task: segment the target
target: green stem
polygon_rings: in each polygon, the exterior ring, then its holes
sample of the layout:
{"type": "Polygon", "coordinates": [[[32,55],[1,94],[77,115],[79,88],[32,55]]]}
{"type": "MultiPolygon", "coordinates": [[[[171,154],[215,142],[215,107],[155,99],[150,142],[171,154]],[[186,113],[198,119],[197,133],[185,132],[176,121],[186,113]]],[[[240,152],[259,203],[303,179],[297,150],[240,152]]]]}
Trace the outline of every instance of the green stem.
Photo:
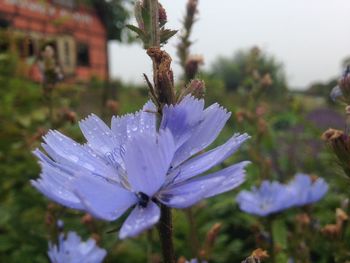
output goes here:
{"type": "Polygon", "coordinates": [[[160,36],[159,19],[158,0],[149,0],[150,11],[151,21],[151,45],[154,47],[160,47],[160,36]]]}
{"type": "Polygon", "coordinates": [[[271,263],[276,263],[275,246],[273,231],[273,218],[269,217],[267,227],[268,225],[268,230],[270,237],[270,253],[271,263]]]}
{"type": "Polygon", "coordinates": [[[190,231],[189,235],[190,245],[193,259],[194,258],[199,258],[199,243],[198,236],[195,219],[194,220],[193,210],[190,208],[189,208],[185,210],[185,213],[187,217],[189,224],[190,231]]]}
{"type": "Polygon", "coordinates": [[[172,219],[171,209],[161,204],[161,215],[160,220],[158,226],[159,235],[162,249],[163,261],[163,263],[175,263],[175,258],[172,234],[173,234],[172,219]]]}
{"type": "Polygon", "coordinates": [[[152,229],[147,231],[147,263],[152,263],[152,246],[153,240],[152,233],[152,229]]]}
{"type": "MultiPolygon", "coordinates": [[[[149,1],[150,13],[151,21],[150,19],[151,37],[151,47],[155,47],[160,48],[160,36],[159,19],[158,0],[147,0],[149,1]]],[[[153,67],[153,80],[154,84],[155,92],[158,96],[159,93],[158,80],[158,66],[157,62],[154,57],[153,59],[152,57],[153,67]]]]}

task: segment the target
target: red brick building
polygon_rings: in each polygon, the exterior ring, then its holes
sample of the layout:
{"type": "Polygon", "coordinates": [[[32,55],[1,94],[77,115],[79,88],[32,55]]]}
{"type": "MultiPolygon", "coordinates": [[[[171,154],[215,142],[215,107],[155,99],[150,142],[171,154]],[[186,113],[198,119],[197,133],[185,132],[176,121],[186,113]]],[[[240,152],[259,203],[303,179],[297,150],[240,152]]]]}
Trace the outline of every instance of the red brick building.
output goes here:
{"type": "Polygon", "coordinates": [[[56,59],[66,78],[73,77],[78,80],[87,80],[93,77],[97,77],[101,79],[106,79],[108,75],[107,41],[106,28],[95,11],[92,7],[79,4],[74,0],[0,0],[0,30],[8,32],[16,37],[17,47],[21,57],[29,64],[35,65],[39,58],[44,46],[49,44],[55,49],[56,59]]]}

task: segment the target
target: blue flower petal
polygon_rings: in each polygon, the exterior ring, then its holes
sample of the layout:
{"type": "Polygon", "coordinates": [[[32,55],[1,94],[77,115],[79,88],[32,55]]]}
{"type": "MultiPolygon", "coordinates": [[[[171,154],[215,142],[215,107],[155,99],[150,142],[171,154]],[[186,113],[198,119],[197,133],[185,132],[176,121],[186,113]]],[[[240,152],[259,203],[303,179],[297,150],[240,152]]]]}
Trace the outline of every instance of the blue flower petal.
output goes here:
{"type": "Polygon", "coordinates": [[[68,169],[64,169],[56,164],[41,152],[37,149],[34,153],[40,159],[40,163],[42,167],[42,171],[39,179],[31,181],[31,184],[38,190],[50,199],[62,205],[75,209],[83,210],[83,206],[80,201],[74,193],[72,187],[71,183],[74,178],[73,171],[68,169]]]}
{"type": "Polygon", "coordinates": [[[245,175],[244,167],[250,162],[241,162],[214,173],[171,185],[166,188],[161,190],[157,196],[160,201],[168,206],[176,208],[185,208],[191,206],[204,199],[231,190],[240,185],[244,181],[245,175]]]}
{"type": "Polygon", "coordinates": [[[199,125],[203,118],[204,100],[200,98],[200,100],[188,95],[177,105],[165,105],[163,109],[163,115],[160,127],[160,129],[169,129],[172,133],[174,137],[176,148],[178,148],[191,137],[193,130],[199,125]]]}
{"type": "Polygon", "coordinates": [[[138,235],[145,230],[150,228],[159,221],[160,215],[160,208],[151,200],[145,208],[140,206],[136,206],[123,224],[119,234],[119,239],[124,239],[128,237],[134,237],[138,235]]]}
{"type": "Polygon", "coordinates": [[[107,254],[106,250],[99,248],[96,244],[95,240],[89,238],[86,242],[82,242],[81,238],[74,232],[69,232],[65,239],[63,233],[59,237],[59,241],[58,245],[53,245],[49,242],[49,248],[48,255],[52,263],[82,263],[80,262],[89,263],[101,263],[107,254]]]}
{"type": "Polygon", "coordinates": [[[241,210],[251,214],[259,215],[260,216],[264,216],[281,211],[290,207],[294,205],[294,196],[291,192],[287,190],[285,186],[277,182],[263,181],[259,188],[253,187],[251,191],[241,191],[236,198],[241,210]]]}
{"type": "Polygon", "coordinates": [[[113,116],[111,124],[111,129],[117,140],[121,143],[125,142],[136,134],[141,133],[147,133],[152,135],[156,135],[156,127],[157,121],[156,123],[157,110],[155,105],[149,100],[143,107],[140,111],[134,114],[127,114],[123,116],[117,117],[113,116]]]}
{"type": "Polygon", "coordinates": [[[110,155],[114,156],[116,163],[121,163],[122,159],[120,156],[121,149],[120,144],[110,129],[100,118],[93,114],[92,114],[85,119],[79,122],[79,125],[81,130],[88,142],[88,145],[98,154],[103,158],[105,158],[108,162],[110,159],[110,155]]]}
{"type": "Polygon", "coordinates": [[[85,210],[90,213],[94,216],[102,219],[110,221],[114,220],[118,218],[130,207],[138,201],[135,194],[123,188],[119,185],[106,180],[88,175],[82,175],[74,181],[74,191],[76,195],[80,198],[81,202],[85,207],[85,210]]]}
{"type": "Polygon", "coordinates": [[[188,140],[176,151],[172,166],[175,167],[179,165],[193,155],[201,151],[211,144],[217,137],[232,113],[228,112],[218,104],[215,103],[204,110],[203,114],[203,118],[199,124],[195,127],[188,140]]]}
{"type": "Polygon", "coordinates": [[[158,191],[165,181],[165,177],[170,165],[175,149],[174,141],[171,133],[168,130],[160,133],[158,139],[148,134],[140,134],[129,141],[126,147],[125,160],[126,168],[128,175],[128,180],[133,191],[138,192],[143,192],[149,196],[153,196],[158,191]]]}
{"type": "Polygon", "coordinates": [[[312,182],[311,177],[305,174],[297,174],[293,180],[286,186],[290,190],[288,191],[292,191],[295,196],[295,205],[300,206],[316,202],[320,200],[324,196],[328,190],[328,184],[321,178],[317,178],[315,182],[312,182]]]}
{"type": "Polygon", "coordinates": [[[222,162],[234,153],[246,140],[250,138],[247,134],[243,134],[239,135],[236,134],[231,138],[224,144],[212,150],[199,155],[185,162],[172,171],[171,172],[168,177],[168,181],[179,182],[189,179],[208,170],[218,164],[222,162]]]}
{"type": "Polygon", "coordinates": [[[41,145],[45,150],[55,161],[60,163],[71,168],[76,171],[79,170],[87,170],[88,172],[92,172],[101,176],[119,181],[119,179],[115,170],[102,159],[90,150],[87,146],[83,146],[77,143],[73,140],[69,138],[57,131],[51,131],[43,138],[46,143],[41,145]]]}

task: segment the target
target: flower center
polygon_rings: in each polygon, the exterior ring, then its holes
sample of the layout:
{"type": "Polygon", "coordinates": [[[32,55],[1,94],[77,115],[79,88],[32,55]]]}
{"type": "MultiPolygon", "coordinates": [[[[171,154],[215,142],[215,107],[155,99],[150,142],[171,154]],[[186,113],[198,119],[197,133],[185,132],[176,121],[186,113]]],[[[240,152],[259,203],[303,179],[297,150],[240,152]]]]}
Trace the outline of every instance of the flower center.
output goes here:
{"type": "Polygon", "coordinates": [[[142,192],[138,192],[136,195],[138,199],[138,205],[142,207],[143,208],[145,208],[147,205],[150,199],[150,197],[146,194],[142,192]]]}

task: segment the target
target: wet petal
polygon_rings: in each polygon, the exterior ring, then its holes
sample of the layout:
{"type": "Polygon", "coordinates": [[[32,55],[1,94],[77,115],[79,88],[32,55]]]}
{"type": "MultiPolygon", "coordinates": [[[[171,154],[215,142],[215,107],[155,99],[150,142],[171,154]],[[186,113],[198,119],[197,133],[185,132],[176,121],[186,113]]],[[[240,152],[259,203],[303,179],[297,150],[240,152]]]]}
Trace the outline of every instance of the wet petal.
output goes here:
{"type": "Polygon", "coordinates": [[[115,166],[118,164],[122,163],[122,159],[121,155],[122,149],[120,144],[110,129],[100,118],[93,114],[92,114],[85,119],[79,122],[79,126],[88,142],[88,145],[97,153],[107,161],[111,162],[115,166]]]}
{"type": "Polygon", "coordinates": [[[192,133],[190,138],[177,150],[172,164],[173,168],[177,166],[190,157],[195,154],[199,152],[211,144],[217,137],[221,131],[231,114],[224,109],[219,104],[215,103],[204,110],[203,118],[200,124],[196,127],[192,133]]]}
{"type": "Polygon", "coordinates": [[[66,136],[57,131],[50,131],[44,138],[45,144],[41,144],[45,150],[55,161],[60,163],[71,168],[76,171],[79,170],[87,170],[91,172],[95,173],[108,178],[112,178],[115,180],[119,180],[115,170],[110,166],[102,159],[86,146],[82,146],[66,136]]]}
{"type": "Polygon", "coordinates": [[[39,157],[41,166],[42,166],[42,171],[39,179],[35,180],[31,180],[31,184],[38,190],[50,199],[62,205],[70,208],[82,210],[83,206],[77,196],[73,192],[72,186],[72,182],[75,177],[73,171],[64,168],[54,162],[37,149],[34,153],[39,157]]]}
{"type": "Polygon", "coordinates": [[[224,144],[212,150],[205,153],[199,155],[187,161],[172,171],[170,175],[168,176],[169,180],[173,180],[175,182],[180,182],[205,172],[216,165],[222,162],[234,153],[241,145],[244,142],[250,137],[246,134],[237,135],[236,134],[224,144]]]}
{"type": "Polygon", "coordinates": [[[90,213],[94,216],[106,220],[111,221],[116,219],[122,215],[127,209],[137,202],[135,194],[123,188],[117,184],[109,182],[103,179],[85,175],[81,175],[74,183],[74,191],[81,201],[84,206],[86,211],[90,213]]]}
{"type": "Polygon", "coordinates": [[[251,162],[247,161],[244,161],[228,167],[222,170],[212,174],[203,177],[203,179],[201,178],[198,180],[210,180],[214,178],[216,178],[219,180],[218,184],[206,193],[205,198],[208,198],[231,190],[237,187],[242,184],[245,180],[246,173],[245,168],[251,162]]]}
{"type": "Polygon", "coordinates": [[[241,184],[245,178],[245,174],[244,167],[250,162],[241,162],[214,173],[186,181],[177,184],[171,185],[166,188],[161,190],[157,197],[161,202],[171,207],[178,208],[185,208],[193,205],[201,200],[227,191],[231,190],[241,184]]]}
{"type": "Polygon", "coordinates": [[[147,134],[140,134],[132,139],[127,145],[126,148],[125,159],[126,169],[128,173],[128,180],[132,189],[136,192],[142,192],[151,197],[163,184],[172,159],[175,148],[173,139],[170,131],[164,131],[159,134],[158,142],[154,137],[147,134]]]}
{"type": "Polygon", "coordinates": [[[173,134],[176,146],[178,148],[187,140],[188,140],[196,126],[200,123],[203,117],[204,101],[203,99],[199,100],[193,97],[188,95],[177,105],[165,105],[163,109],[163,115],[160,127],[160,129],[169,129],[173,134]]]}
{"type": "Polygon", "coordinates": [[[143,106],[143,109],[138,112],[134,114],[129,114],[119,117],[118,115],[117,117],[113,116],[111,125],[111,129],[113,133],[116,137],[119,142],[125,142],[134,135],[140,133],[146,133],[150,134],[155,135],[156,131],[156,122],[157,110],[153,102],[149,101],[143,106]]]}
{"type": "Polygon", "coordinates": [[[119,234],[119,239],[124,239],[128,237],[134,237],[138,235],[142,232],[150,228],[159,221],[160,215],[160,208],[152,201],[148,203],[147,207],[144,208],[140,206],[136,206],[123,224],[119,234]]]}

